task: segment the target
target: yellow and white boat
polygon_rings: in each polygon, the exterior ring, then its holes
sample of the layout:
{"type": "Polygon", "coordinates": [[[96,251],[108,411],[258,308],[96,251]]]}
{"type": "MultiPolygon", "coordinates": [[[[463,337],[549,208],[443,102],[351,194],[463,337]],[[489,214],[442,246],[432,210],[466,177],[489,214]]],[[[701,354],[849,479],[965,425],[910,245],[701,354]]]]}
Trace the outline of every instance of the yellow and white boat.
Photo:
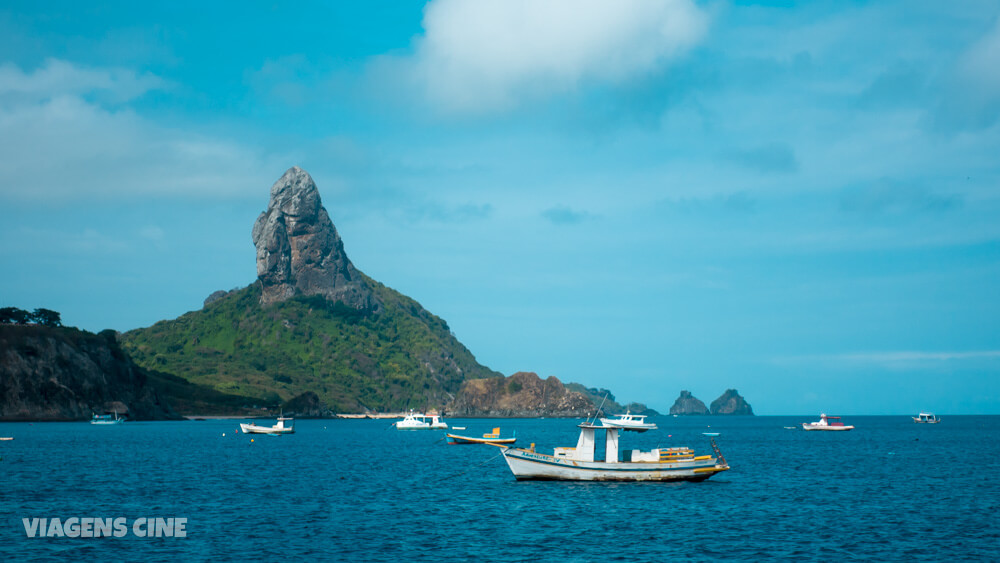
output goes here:
{"type": "Polygon", "coordinates": [[[711,443],[716,455],[696,455],[692,449],[686,447],[672,448],[658,448],[645,452],[638,450],[619,450],[619,434],[630,429],[584,422],[578,425],[581,430],[576,447],[555,447],[552,455],[537,453],[533,444],[529,449],[504,447],[503,454],[508,465],[517,480],[618,481],[702,481],[720,472],[728,470],[729,466],[712,438],[711,443]],[[595,435],[598,430],[605,431],[605,459],[595,458],[596,443],[595,435]]]}
{"type": "Polygon", "coordinates": [[[480,444],[514,444],[516,441],[516,437],[502,438],[500,432],[500,427],[494,427],[491,433],[483,434],[482,437],[472,437],[448,433],[445,435],[449,438],[448,445],[480,444]]]}

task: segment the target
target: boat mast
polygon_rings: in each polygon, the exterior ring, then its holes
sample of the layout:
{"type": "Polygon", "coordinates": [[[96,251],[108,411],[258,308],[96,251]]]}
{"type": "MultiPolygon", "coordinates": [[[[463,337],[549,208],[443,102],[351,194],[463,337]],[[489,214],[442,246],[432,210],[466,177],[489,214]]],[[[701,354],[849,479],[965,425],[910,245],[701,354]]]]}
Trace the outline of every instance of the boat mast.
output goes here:
{"type": "MultiPolygon", "coordinates": [[[[594,423],[596,423],[598,417],[598,413],[600,413],[603,406],[608,396],[607,392],[606,394],[600,405],[597,410],[594,414],[594,423]]],[[[587,422],[590,423],[590,419],[588,417],[587,422]]]]}

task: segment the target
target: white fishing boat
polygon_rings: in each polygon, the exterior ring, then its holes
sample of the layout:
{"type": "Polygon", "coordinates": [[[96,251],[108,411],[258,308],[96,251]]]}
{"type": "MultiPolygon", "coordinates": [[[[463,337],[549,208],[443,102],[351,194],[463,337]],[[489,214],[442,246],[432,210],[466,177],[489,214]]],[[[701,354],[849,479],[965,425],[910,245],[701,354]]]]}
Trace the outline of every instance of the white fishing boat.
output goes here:
{"type": "Polygon", "coordinates": [[[502,446],[502,453],[516,480],[612,481],[702,481],[719,472],[726,471],[729,467],[714,441],[710,441],[717,457],[706,455],[697,456],[688,447],[658,448],[649,451],[619,450],[619,436],[622,431],[634,431],[627,428],[593,424],[588,421],[577,425],[581,430],[576,447],[555,447],[552,455],[537,452],[533,443],[529,449],[502,446]],[[596,459],[596,433],[599,429],[605,432],[605,459],[596,459]]]}
{"type": "Polygon", "coordinates": [[[824,431],[847,431],[855,429],[853,425],[844,425],[844,423],[840,422],[840,417],[833,416],[829,416],[824,413],[822,413],[819,421],[810,423],[802,423],[802,429],[809,431],[815,430],[824,431]]]}
{"type": "Polygon", "coordinates": [[[402,420],[393,423],[397,429],[404,430],[429,429],[447,429],[448,425],[437,415],[427,415],[420,413],[416,413],[412,410],[402,420]]]}
{"type": "Polygon", "coordinates": [[[281,416],[277,419],[276,424],[269,426],[264,426],[251,423],[241,423],[240,427],[243,433],[250,434],[262,434],[275,435],[292,434],[295,432],[293,419],[281,416]]]}
{"type": "Polygon", "coordinates": [[[633,415],[628,411],[624,414],[620,414],[613,418],[601,418],[600,420],[605,427],[612,427],[630,430],[639,432],[643,432],[649,430],[657,429],[656,423],[648,423],[645,421],[646,415],[633,415]]]}
{"type": "Polygon", "coordinates": [[[934,424],[939,423],[941,419],[940,419],[933,413],[922,412],[916,417],[911,417],[915,423],[925,423],[934,424]]]}
{"type": "Polygon", "coordinates": [[[11,441],[15,438],[11,437],[0,437],[0,441],[11,441]]]}
{"type": "Polygon", "coordinates": [[[118,415],[116,411],[112,414],[105,414],[99,415],[95,413],[92,415],[91,424],[100,425],[105,425],[120,424],[124,422],[125,418],[118,415]]]}

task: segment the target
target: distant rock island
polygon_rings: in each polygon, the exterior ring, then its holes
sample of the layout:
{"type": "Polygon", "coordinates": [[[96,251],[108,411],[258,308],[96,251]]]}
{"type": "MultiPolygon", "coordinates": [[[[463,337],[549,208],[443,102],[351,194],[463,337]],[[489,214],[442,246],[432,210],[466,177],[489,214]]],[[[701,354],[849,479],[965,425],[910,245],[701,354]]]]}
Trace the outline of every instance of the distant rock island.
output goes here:
{"type": "Polygon", "coordinates": [[[711,414],[716,415],[754,415],[751,407],[739,393],[734,389],[728,389],[718,398],[711,403],[710,408],[711,414]]]}
{"type": "Polygon", "coordinates": [[[674,415],[702,415],[709,414],[709,411],[703,402],[696,398],[688,390],[682,390],[679,396],[669,410],[669,414],[674,415]]]}
{"type": "Polygon", "coordinates": [[[675,415],[753,415],[752,408],[735,389],[729,389],[713,402],[710,409],[706,407],[704,403],[695,397],[688,390],[682,390],[668,413],[675,415]]]}

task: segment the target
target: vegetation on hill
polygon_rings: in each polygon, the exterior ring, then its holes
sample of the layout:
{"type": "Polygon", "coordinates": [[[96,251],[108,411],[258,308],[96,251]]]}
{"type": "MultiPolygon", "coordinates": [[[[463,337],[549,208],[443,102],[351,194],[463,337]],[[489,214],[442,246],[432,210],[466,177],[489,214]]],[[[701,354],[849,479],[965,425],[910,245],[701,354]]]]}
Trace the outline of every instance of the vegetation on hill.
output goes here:
{"type": "Polygon", "coordinates": [[[13,307],[0,308],[0,324],[12,324],[23,325],[32,323],[44,326],[54,327],[58,327],[62,326],[60,313],[55,311],[43,308],[37,308],[32,312],[13,307]]]}
{"type": "Polygon", "coordinates": [[[256,283],[206,305],[204,309],[122,335],[123,346],[138,364],[229,395],[258,397],[276,405],[310,390],[335,412],[379,411],[444,407],[465,379],[501,376],[476,362],[472,354],[452,335],[447,324],[411,299],[365,276],[364,281],[384,306],[378,313],[360,311],[320,296],[298,297],[265,306],[260,305],[260,286],[256,283]]]}

